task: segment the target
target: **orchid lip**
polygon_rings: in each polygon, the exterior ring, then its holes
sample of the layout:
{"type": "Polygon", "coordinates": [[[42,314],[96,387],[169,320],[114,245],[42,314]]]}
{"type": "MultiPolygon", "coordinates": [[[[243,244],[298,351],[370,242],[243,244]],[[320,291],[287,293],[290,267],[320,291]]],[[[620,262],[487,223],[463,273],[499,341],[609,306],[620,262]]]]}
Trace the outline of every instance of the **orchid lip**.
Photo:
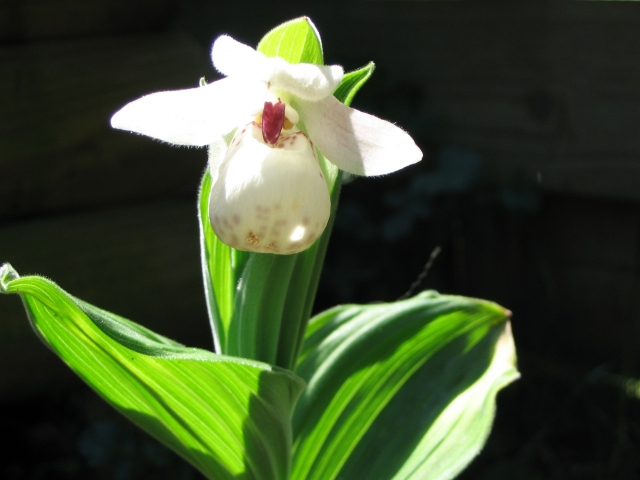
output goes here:
{"type": "Polygon", "coordinates": [[[274,103],[265,100],[262,116],[262,121],[261,126],[263,139],[266,144],[271,145],[275,145],[279,138],[285,122],[285,104],[278,99],[278,101],[274,103]]]}

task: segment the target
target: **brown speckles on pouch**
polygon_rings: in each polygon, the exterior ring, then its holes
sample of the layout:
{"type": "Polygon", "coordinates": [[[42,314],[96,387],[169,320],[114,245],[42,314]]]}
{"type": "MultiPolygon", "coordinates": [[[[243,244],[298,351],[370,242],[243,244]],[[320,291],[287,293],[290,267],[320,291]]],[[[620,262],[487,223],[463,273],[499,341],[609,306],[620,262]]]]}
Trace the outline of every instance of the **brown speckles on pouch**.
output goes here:
{"type": "Polygon", "coordinates": [[[281,227],[287,225],[288,221],[287,219],[278,219],[280,220],[276,220],[274,223],[275,226],[279,226],[281,227]]]}
{"type": "Polygon", "coordinates": [[[234,224],[238,225],[240,223],[241,219],[239,215],[235,214],[233,217],[233,220],[234,224]]]}
{"type": "Polygon", "coordinates": [[[302,220],[302,224],[305,226],[309,226],[310,222],[310,218],[307,216],[305,216],[302,220]]]}
{"type": "Polygon", "coordinates": [[[274,249],[276,246],[275,242],[271,242],[264,248],[270,249],[274,249]]]}
{"type": "Polygon", "coordinates": [[[237,245],[239,244],[239,240],[236,234],[232,234],[231,238],[231,242],[233,245],[237,245]]]}
{"type": "Polygon", "coordinates": [[[255,205],[255,218],[259,220],[266,221],[269,217],[270,207],[263,207],[259,205],[255,205]]]}
{"type": "Polygon", "coordinates": [[[260,241],[259,237],[254,234],[252,230],[249,230],[249,231],[245,240],[247,244],[248,243],[252,245],[257,245],[261,242],[260,241]]]}
{"type": "Polygon", "coordinates": [[[322,173],[319,174],[321,179],[324,179],[324,175],[323,177],[322,173]]]}

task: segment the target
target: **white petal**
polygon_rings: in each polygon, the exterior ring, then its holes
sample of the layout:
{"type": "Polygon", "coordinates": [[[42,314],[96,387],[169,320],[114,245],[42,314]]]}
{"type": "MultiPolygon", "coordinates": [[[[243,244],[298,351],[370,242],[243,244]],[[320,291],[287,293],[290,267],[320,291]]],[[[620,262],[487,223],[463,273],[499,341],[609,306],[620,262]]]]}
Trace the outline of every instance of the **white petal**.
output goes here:
{"type": "Polygon", "coordinates": [[[264,145],[260,128],[254,122],[237,131],[220,168],[217,180],[212,186],[209,207],[210,220],[213,230],[224,243],[238,249],[265,253],[290,254],[299,252],[309,247],[322,233],[326,226],[331,210],[329,193],[312,144],[302,131],[281,138],[274,148],[264,145]]]}
{"type": "Polygon", "coordinates": [[[343,170],[354,174],[368,176],[383,175],[400,169],[417,162],[423,157],[422,153],[413,140],[406,132],[392,124],[376,117],[348,107],[340,102],[332,95],[318,102],[296,101],[298,111],[310,137],[327,159],[343,170]]]}
{"type": "Polygon", "coordinates": [[[213,45],[211,55],[212,61],[217,70],[224,75],[231,77],[242,77],[257,80],[265,80],[262,78],[267,59],[263,54],[246,45],[241,43],[226,35],[222,35],[216,39],[213,45]]]}
{"type": "Polygon", "coordinates": [[[301,63],[293,65],[280,58],[270,58],[266,67],[264,78],[270,83],[272,89],[287,91],[304,100],[317,101],[331,95],[340,83],[344,74],[342,66],[327,66],[301,63]]]}
{"type": "Polygon", "coordinates": [[[217,81],[205,86],[191,89],[160,92],[145,96],[126,105],[111,118],[111,125],[115,128],[140,133],[175,145],[201,146],[208,145],[237,126],[248,121],[248,117],[262,105],[266,92],[266,87],[259,82],[249,82],[229,78],[217,81]]]}
{"type": "Polygon", "coordinates": [[[338,66],[326,66],[310,64],[290,64],[280,57],[268,58],[250,47],[235,40],[228,36],[220,36],[214,43],[212,50],[212,60],[216,68],[222,73],[230,77],[239,77],[248,79],[259,80],[269,83],[272,89],[286,91],[305,100],[317,101],[333,93],[341,81],[344,74],[342,67],[338,66]]]}

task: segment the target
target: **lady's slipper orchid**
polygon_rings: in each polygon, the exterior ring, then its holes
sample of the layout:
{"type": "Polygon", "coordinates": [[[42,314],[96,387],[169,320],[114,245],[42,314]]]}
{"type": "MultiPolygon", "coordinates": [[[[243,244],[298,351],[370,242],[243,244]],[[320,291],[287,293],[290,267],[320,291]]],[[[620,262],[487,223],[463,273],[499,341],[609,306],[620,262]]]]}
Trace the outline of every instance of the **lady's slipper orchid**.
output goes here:
{"type": "Polygon", "coordinates": [[[286,254],[295,253],[306,249],[322,234],[330,215],[329,191],[317,158],[316,147],[337,167],[352,174],[370,176],[393,172],[420,160],[423,154],[407,133],[392,124],[344,105],[332,95],[344,75],[342,67],[307,64],[290,64],[281,58],[270,58],[224,35],[215,41],[212,51],[213,64],[226,78],[198,88],[156,93],[145,96],[125,106],[112,117],[112,127],[139,133],[177,145],[209,146],[209,166],[213,180],[209,211],[212,228],[224,243],[241,250],[286,254]]]}

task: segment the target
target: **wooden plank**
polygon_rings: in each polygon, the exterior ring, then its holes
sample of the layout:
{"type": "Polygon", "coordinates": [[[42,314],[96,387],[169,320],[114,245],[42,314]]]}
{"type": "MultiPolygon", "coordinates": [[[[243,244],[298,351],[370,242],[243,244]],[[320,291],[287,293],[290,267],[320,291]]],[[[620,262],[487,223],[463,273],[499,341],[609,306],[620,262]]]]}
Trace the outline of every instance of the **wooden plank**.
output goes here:
{"type": "Polygon", "coordinates": [[[66,38],[102,34],[155,31],[166,28],[180,10],[182,4],[175,0],[12,0],[0,2],[0,41],[30,40],[48,38],[66,38]]]}
{"type": "MultiPolygon", "coordinates": [[[[201,279],[195,194],[191,201],[167,202],[26,221],[0,227],[0,263],[9,261],[21,275],[40,274],[52,279],[68,292],[93,304],[126,317],[188,345],[208,348],[212,346],[201,279]]],[[[67,370],[36,338],[28,323],[18,297],[2,295],[0,299],[0,379],[0,398],[22,396],[56,383],[73,381],[67,370]]]]}
{"type": "Polygon", "coordinates": [[[151,91],[196,86],[200,77],[213,75],[207,52],[188,37],[179,35],[149,35],[0,47],[0,96],[3,100],[0,104],[0,218],[70,209],[85,208],[137,200],[192,195],[206,164],[205,150],[171,148],[151,140],[111,129],[109,122],[111,115],[127,102],[151,91]]]}

